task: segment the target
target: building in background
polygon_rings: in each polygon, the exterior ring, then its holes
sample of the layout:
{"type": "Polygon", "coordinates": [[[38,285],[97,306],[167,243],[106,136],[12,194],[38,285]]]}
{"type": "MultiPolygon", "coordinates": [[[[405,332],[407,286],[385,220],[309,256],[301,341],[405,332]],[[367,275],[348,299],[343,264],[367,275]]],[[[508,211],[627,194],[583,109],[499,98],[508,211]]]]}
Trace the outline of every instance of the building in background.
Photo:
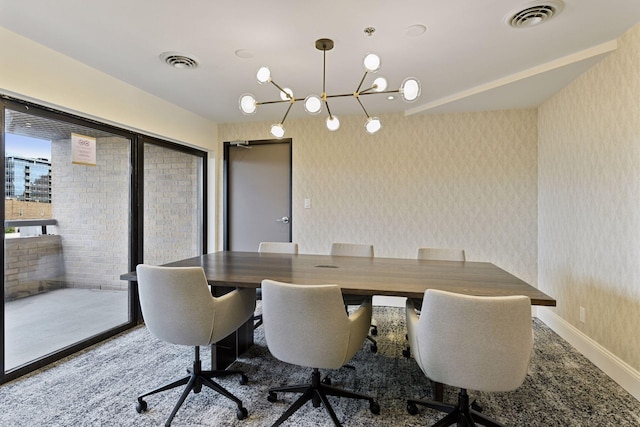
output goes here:
{"type": "Polygon", "coordinates": [[[10,155],[5,157],[5,220],[51,218],[51,164],[49,160],[40,158],[36,159],[10,155]]]}

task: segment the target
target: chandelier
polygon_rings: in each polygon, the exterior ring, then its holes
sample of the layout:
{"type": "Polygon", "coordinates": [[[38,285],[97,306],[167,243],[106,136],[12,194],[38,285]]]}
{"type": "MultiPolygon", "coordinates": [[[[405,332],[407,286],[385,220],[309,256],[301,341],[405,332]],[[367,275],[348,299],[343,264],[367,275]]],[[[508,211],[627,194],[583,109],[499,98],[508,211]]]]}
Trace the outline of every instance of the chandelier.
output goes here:
{"type": "Polygon", "coordinates": [[[365,72],[357,88],[353,93],[327,95],[326,90],[326,52],[333,48],[334,42],[330,39],[322,38],[315,42],[316,49],[323,51],[323,82],[321,95],[311,94],[304,98],[295,98],[291,89],[282,87],[273,81],[269,68],[264,66],[259,69],[256,76],[259,84],[271,83],[280,91],[280,100],[258,102],[252,94],[248,93],[241,95],[239,102],[239,106],[242,112],[247,115],[254,114],[257,110],[258,106],[263,105],[282,103],[290,103],[281,121],[271,126],[271,134],[277,138],[281,138],[285,135],[284,123],[294,103],[300,101],[304,101],[304,110],[311,115],[321,113],[323,104],[328,114],[326,125],[329,131],[339,130],[340,124],[338,117],[332,114],[328,99],[353,96],[360,105],[366,116],[364,127],[369,134],[375,134],[383,125],[378,117],[370,117],[360,98],[364,95],[377,94],[386,94],[399,93],[405,102],[413,102],[419,97],[421,89],[419,81],[411,77],[406,78],[402,83],[399,89],[393,90],[387,90],[387,81],[383,76],[375,79],[370,87],[362,89],[365,79],[369,73],[375,73],[379,70],[381,62],[377,54],[369,53],[364,57],[363,64],[365,72]]]}

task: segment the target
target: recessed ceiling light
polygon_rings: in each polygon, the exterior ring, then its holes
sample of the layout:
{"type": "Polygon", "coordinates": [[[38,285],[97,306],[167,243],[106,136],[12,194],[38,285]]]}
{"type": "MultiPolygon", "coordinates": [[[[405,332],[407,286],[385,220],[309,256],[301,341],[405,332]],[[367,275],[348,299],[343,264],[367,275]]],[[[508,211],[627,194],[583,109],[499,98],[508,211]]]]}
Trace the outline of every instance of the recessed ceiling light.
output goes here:
{"type": "Polygon", "coordinates": [[[245,59],[253,58],[254,56],[254,52],[250,50],[246,49],[239,49],[235,51],[235,55],[240,58],[245,59]]]}
{"type": "Polygon", "coordinates": [[[410,37],[416,37],[420,36],[426,32],[426,26],[421,24],[416,24],[410,26],[405,29],[405,34],[410,37]]]}
{"type": "Polygon", "coordinates": [[[521,8],[511,12],[504,18],[504,23],[514,28],[528,28],[542,24],[560,13],[564,7],[564,3],[560,0],[549,0],[551,1],[533,3],[523,8],[521,8]]]}
{"type": "Polygon", "coordinates": [[[164,52],[159,56],[162,61],[175,68],[184,69],[190,69],[198,67],[198,61],[192,57],[176,52],[164,52]]]}

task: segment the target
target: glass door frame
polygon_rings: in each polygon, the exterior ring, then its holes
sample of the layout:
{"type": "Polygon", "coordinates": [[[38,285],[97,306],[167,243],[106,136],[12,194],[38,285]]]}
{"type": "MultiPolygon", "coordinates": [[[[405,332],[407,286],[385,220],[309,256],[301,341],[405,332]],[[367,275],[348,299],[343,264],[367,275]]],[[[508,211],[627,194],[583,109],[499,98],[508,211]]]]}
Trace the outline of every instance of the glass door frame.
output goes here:
{"type": "MultiPolygon", "coordinates": [[[[144,158],[143,149],[145,143],[154,144],[193,155],[201,159],[200,182],[200,194],[202,210],[201,225],[202,240],[201,247],[203,254],[207,252],[207,174],[208,152],[131,131],[75,115],[0,94],[0,152],[5,153],[5,110],[10,109],[41,117],[92,128],[113,134],[128,139],[130,143],[129,174],[129,252],[128,257],[129,271],[135,270],[135,266],[143,260],[143,198],[144,158]]],[[[0,341],[1,345],[0,360],[0,384],[10,381],[116,335],[139,324],[142,320],[136,283],[130,281],[128,301],[129,318],[126,323],[59,350],[13,370],[5,373],[5,311],[4,306],[5,286],[5,236],[2,232],[2,249],[0,256],[2,264],[2,289],[3,303],[0,308],[0,341]]],[[[5,162],[3,159],[0,176],[0,188],[5,189],[5,162]]],[[[0,214],[4,222],[5,214],[5,202],[0,204],[0,214]]]]}

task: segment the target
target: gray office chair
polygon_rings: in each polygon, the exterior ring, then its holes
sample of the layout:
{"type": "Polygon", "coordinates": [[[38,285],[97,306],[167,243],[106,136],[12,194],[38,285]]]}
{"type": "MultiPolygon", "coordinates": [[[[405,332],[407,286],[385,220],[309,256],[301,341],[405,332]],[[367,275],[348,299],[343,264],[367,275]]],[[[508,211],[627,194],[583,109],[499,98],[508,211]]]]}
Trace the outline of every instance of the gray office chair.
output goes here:
{"type": "MultiPolygon", "coordinates": [[[[429,260],[452,261],[466,261],[466,257],[464,249],[444,248],[422,247],[418,249],[416,258],[419,260],[429,260]]],[[[410,357],[411,347],[409,343],[402,353],[404,357],[408,358],[410,357]]],[[[421,308],[422,300],[415,300],[414,298],[413,305],[419,311],[421,308]]]]}
{"type": "Polygon", "coordinates": [[[258,252],[263,253],[275,253],[294,254],[298,254],[298,244],[294,242],[260,242],[258,252]]]}
{"type": "MultiPolygon", "coordinates": [[[[373,245],[367,244],[343,243],[332,243],[330,255],[335,256],[349,256],[374,258],[374,249],[373,245]]],[[[346,306],[353,305],[360,305],[365,299],[364,297],[355,295],[347,295],[343,297],[346,306]]],[[[377,326],[372,324],[370,327],[371,328],[370,333],[367,338],[371,343],[370,350],[375,353],[378,351],[376,340],[371,335],[375,336],[378,334],[377,326]]]]}
{"type": "MultiPolygon", "coordinates": [[[[259,244],[258,253],[270,253],[293,254],[298,254],[298,244],[294,242],[262,242],[259,244]]],[[[254,329],[255,329],[262,325],[263,321],[262,315],[259,314],[254,316],[254,329]]],[[[262,300],[261,288],[256,288],[256,296],[257,300],[262,300]]]]}
{"type": "Polygon", "coordinates": [[[369,396],[345,390],[332,386],[329,378],[320,379],[319,369],[336,369],[341,367],[357,353],[366,337],[371,319],[372,308],[370,297],[356,311],[349,315],[345,312],[341,291],[338,285],[301,285],[265,280],[262,282],[263,302],[264,329],[267,345],[272,355],[283,362],[313,368],[311,383],[271,388],[268,397],[269,402],[277,401],[277,393],[286,392],[303,393],[272,426],[277,427],[311,399],[314,407],[318,407],[323,404],[337,427],[341,425],[327,397],[334,396],[368,400],[371,413],[379,414],[379,405],[369,396]]]}
{"type": "Polygon", "coordinates": [[[460,388],[457,404],[451,405],[435,401],[408,399],[407,411],[413,415],[418,413],[417,404],[448,413],[449,414],[434,425],[441,426],[456,425],[473,426],[477,423],[487,426],[502,426],[498,422],[476,411],[469,403],[468,389],[492,392],[510,391],[519,387],[526,377],[533,345],[533,334],[530,299],[524,296],[484,297],[464,295],[430,289],[425,292],[421,312],[419,317],[412,302],[409,298],[406,305],[406,317],[408,333],[416,362],[427,377],[434,381],[460,388]]]}
{"type": "Polygon", "coordinates": [[[183,392],[164,426],[169,426],[179,409],[190,392],[199,393],[204,385],[234,401],[237,405],[237,419],[247,418],[247,410],[242,406],[242,401],[213,380],[213,378],[239,374],[241,384],[247,383],[247,377],[240,371],[229,370],[217,371],[202,371],[199,347],[213,344],[229,335],[251,318],[255,308],[255,290],[251,288],[234,290],[220,297],[212,297],[203,269],[199,267],[161,267],[141,264],[137,266],[137,281],[141,307],[146,326],[152,335],[161,340],[174,344],[191,346],[195,346],[195,355],[192,368],[188,370],[189,375],[139,396],[136,409],[139,414],[147,410],[147,404],[144,398],[150,395],[178,387],[187,384],[183,392]]]}
{"type": "Polygon", "coordinates": [[[421,247],[423,248],[418,248],[417,259],[428,260],[456,261],[466,261],[465,251],[462,249],[445,248],[441,248],[421,247]]]}

